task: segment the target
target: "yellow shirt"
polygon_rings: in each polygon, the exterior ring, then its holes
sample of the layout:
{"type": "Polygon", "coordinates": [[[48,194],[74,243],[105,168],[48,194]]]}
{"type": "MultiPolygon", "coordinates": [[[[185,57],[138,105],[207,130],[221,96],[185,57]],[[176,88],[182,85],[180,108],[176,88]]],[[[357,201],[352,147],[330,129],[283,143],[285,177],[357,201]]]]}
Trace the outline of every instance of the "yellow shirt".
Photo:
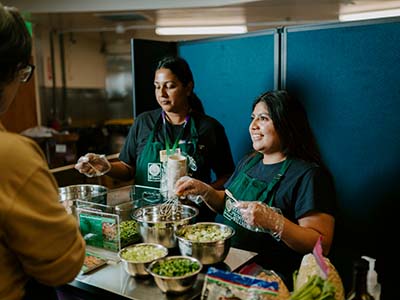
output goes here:
{"type": "Polygon", "coordinates": [[[64,208],[58,201],[58,189],[56,181],[49,171],[42,152],[34,141],[16,134],[6,132],[0,121],[0,281],[0,299],[14,300],[23,298],[25,282],[31,277],[39,282],[51,286],[55,286],[71,282],[79,272],[84,260],[85,250],[85,243],[79,231],[77,223],[74,217],[67,214],[64,208]]]}

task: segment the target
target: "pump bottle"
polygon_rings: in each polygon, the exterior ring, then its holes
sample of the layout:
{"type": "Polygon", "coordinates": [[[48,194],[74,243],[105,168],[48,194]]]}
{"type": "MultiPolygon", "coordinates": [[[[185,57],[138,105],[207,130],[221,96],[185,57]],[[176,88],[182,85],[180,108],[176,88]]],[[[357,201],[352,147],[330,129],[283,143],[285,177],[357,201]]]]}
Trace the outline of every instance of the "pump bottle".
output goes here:
{"type": "Polygon", "coordinates": [[[374,300],[373,296],[367,292],[367,276],[369,264],[367,260],[360,258],[355,261],[353,267],[353,281],[352,288],[348,295],[347,294],[346,300],[374,300]]]}
{"type": "Polygon", "coordinates": [[[369,262],[369,270],[367,276],[367,287],[368,291],[374,298],[374,300],[378,300],[380,299],[381,287],[377,280],[378,278],[377,272],[375,270],[375,263],[376,259],[367,256],[363,256],[361,257],[369,262]]]}

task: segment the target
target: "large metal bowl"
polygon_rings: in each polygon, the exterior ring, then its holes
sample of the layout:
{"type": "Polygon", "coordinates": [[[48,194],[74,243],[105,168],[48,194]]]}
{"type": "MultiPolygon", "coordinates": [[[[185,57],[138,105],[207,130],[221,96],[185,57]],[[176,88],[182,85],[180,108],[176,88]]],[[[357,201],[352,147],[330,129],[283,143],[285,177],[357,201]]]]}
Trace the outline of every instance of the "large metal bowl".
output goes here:
{"type": "Polygon", "coordinates": [[[107,200],[107,194],[108,190],[106,187],[99,185],[83,184],[78,185],[72,185],[58,188],[59,194],[59,199],[60,203],[64,206],[68,213],[76,216],[76,200],[88,201],[101,204],[106,204],[107,200]]]}
{"type": "Polygon", "coordinates": [[[59,200],[62,202],[68,200],[79,200],[88,201],[101,204],[106,204],[108,188],[102,185],[82,184],[77,185],[72,185],[59,188],[59,200]]]}
{"type": "MultiPolygon", "coordinates": [[[[185,292],[189,290],[195,283],[200,272],[202,268],[201,262],[195,258],[186,256],[170,256],[168,257],[162,258],[153,262],[148,266],[147,271],[153,276],[157,286],[159,287],[161,291],[165,293],[180,294],[185,292]],[[189,264],[197,266],[197,270],[194,270],[184,275],[172,276],[161,275],[154,270],[161,264],[170,263],[177,260],[186,260],[189,264]]],[[[174,269],[170,267],[169,270],[174,269]]],[[[178,270],[181,271],[182,267],[178,270]]]]}
{"type": "Polygon", "coordinates": [[[152,261],[168,256],[168,249],[162,245],[150,243],[141,243],[139,244],[133,245],[122,249],[119,251],[118,256],[120,259],[125,271],[130,275],[135,276],[145,276],[149,275],[146,269],[152,261]],[[129,252],[133,253],[132,258],[126,257],[129,252]]]}
{"type": "Polygon", "coordinates": [[[211,222],[200,222],[200,223],[185,225],[178,229],[175,234],[178,240],[179,250],[182,255],[191,256],[197,258],[203,265],[210,265],[224,261],[230,249],[231,239],[235,233],[235,230],[230,226],[223,224],[211,222]]]}
{"type": "Polygon", "coordinates": [[[185,205],[177,205],[171,212],[168,217],[164,217],[162,213],[162,204],[142,207],[134,210],[133,217],[137,222],[139,227],[139,232],[144,242],[160,244],[168,248],[173,248],[177,246],[177,241],[175,236],[175,232],[180,226],[194,223],[195,219],[199,212],[197,208],[185,205]]]}

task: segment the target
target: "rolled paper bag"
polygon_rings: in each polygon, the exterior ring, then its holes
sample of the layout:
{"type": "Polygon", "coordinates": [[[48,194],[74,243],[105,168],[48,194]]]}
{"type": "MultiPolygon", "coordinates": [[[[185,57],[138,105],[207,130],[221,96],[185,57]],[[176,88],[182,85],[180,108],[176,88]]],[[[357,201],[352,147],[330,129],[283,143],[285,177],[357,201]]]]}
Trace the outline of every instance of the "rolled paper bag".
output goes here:
{"type": "Polygon", "coordinates": [[[168,198],[171,198],[175,196],[175,185],[178,179],[182,177],[187,175],[187,159],[184,155],[175,154],[168,157],[167,168],[167,173],[166,171],[167,178],[168,194],[168,198]]]}

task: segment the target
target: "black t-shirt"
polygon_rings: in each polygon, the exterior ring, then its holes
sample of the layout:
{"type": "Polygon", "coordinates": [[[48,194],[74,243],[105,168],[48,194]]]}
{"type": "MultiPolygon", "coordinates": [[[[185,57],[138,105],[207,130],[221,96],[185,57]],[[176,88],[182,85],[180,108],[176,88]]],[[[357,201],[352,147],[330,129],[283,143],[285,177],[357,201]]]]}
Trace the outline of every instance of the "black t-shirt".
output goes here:
{"type": "MultiPolygon", "coordinates": [[[[336,199],[334,186],[330,176],[324,169],[315,164],[296,159],[293,159],[291,164],[278,184],[274,200],[272,206],[279,208],[285,217],[295,223],[305,214],[312,211],[317,211],[326,213],[334,216],[336,208],[336,199]]],[[[295,270],[299,268],[303,255],[291,249],[282,241],[277,242],[273,237],[268,234],[249,231],[240,227],[236,233],[232,241],[232,246],[256,252],[258,253],[257,262],[267,269],[273,270],[284,276],[287,285],[291,288],[292,280],[292,275],[295,270]]],[[[246,172],[251,178],[258,178],[268,184],[279,171],[283,162],[274,164],[266,165],[261,160],[246,172]]],[[[225,185],[228,188],[230,184],[248,162],[252,158],[246,157],[239,162],[239,164],[234,173],[225,185]]],[[[251,199],[262,201],[263,199],[251,199]]]]}
{"type": "MultiPolygon", "coordinates": [[[[194,122],[198,137],[197,147],[194,157],[196,161],[197,170],[191,173],[191,177],[198,179],[206,183],[211,183],[213,172],[216,178],[233,173],[235,167],[229,143],[223,126],[215,119],[209,116],[195,112],[191,112],[189,123],[184,129],[183,135],[180,140],[184,143],[191,140],[190,131],[191,126],[190,122],[194,122]]],[[[136,168],[137,158],[144,148],[154,127],[156,127],[155,141],[160,142],[165,145],[165,134],[161,114],[161,108],[146,112],[139,115],[130,129],[128,136],[119,156],[120,160],[136,168]]],[[[196,220],[200,222],[203,221],[214,221],[216,214],[209,209],[205,204],[197,205],[191,204],[199,209],[199,214],[196,220]]],[[[172,125],[166,121],[166,129],[170,142],[174,143],[182,130],[183,125],[172,125]]],[[[187,153],[192,156],[194,153],[187,153]]]]}
{"type": "MultiPolygon", "coordinates": [[[[235,167],[229,143],[223,126],[215,119],[209,116],[195,112],[190,113],[190,122],[194,122],[198,136],[198,143],[196,151],[198,159],[196,159],[197,167],[197,171],[193,172],[192,177],[199,179],[207,183],[211,183],[211,171],[214,172],[216,177],[232,173],[235,167]]],[[[139,115],[130,129],[128,136],[119,156],[120,160],[134,167],[136,166],[138,156],[143,150],[154,127],[157,126],[157,131],[155,136],[155,140],[165,144],[165,137],[161,115],[161,109],[158,109],[146,112],[139,115]]],[[[167,133],[172,144],[182,130],[182,125],[172,125],[166,121],[167,133]]],[[[190,123],[185,128],[181,141],[190,140],[190,123]]]]}

